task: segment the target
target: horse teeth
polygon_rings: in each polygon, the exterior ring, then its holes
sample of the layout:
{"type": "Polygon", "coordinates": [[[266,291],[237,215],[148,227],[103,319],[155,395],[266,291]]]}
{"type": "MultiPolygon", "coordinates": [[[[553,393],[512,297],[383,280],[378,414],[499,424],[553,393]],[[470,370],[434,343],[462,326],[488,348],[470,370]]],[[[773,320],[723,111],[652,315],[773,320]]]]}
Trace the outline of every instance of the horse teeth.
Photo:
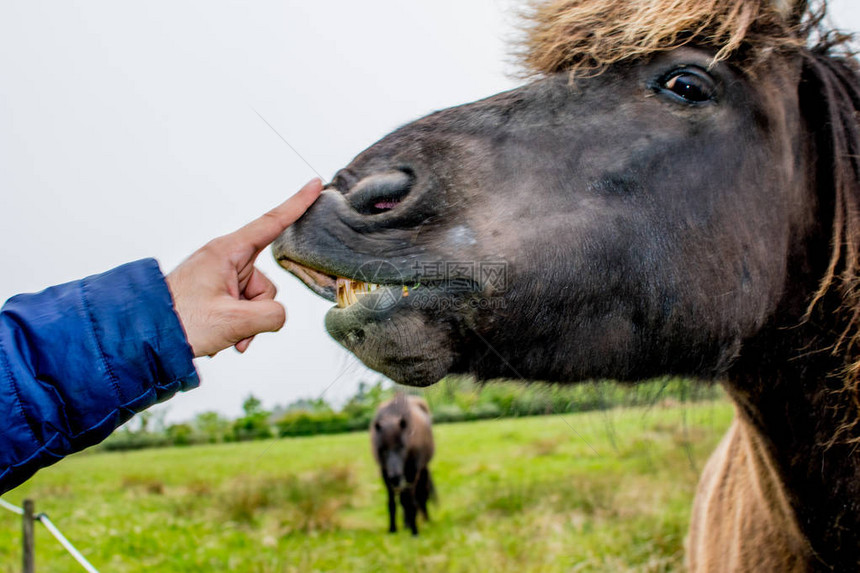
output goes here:
{"type": "Polygon", "coordinates": [[[372,292],[380,288],[379,284],[367,283],[344,278],[337,278],[336,283],[336,303],[339,308],[345,308],[359,301],[359,296],[363,296],[372,292]]]}
{"type": "Polygon", "coordinates": [[[336,300],[338,308],[345,308],[352,304],[354,296],[353,291],[353,281],[343,278],[338,278],[336,282],[336,300]]]}

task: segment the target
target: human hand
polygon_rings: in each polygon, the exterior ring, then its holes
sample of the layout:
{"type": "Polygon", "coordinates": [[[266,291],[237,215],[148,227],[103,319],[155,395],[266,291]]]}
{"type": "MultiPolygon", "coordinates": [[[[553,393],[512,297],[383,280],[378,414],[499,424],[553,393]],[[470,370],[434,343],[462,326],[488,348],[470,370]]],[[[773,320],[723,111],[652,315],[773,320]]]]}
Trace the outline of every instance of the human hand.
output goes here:
{"type": "Polygon", "coordinates": [[[280,233],[297,220],[318,197],[322,189],[322,182],[315,178],[284,203],[233,233],[212,240],[193,254],[165,277],[173,299],[174,305],[195,357],[211,355],[233,345],[240,352],[245,352],[256,333],[278,331],[287,319],[284,307],[274,300],[276,289],[273,283],[254,266],[256,258],[280,233]]]}

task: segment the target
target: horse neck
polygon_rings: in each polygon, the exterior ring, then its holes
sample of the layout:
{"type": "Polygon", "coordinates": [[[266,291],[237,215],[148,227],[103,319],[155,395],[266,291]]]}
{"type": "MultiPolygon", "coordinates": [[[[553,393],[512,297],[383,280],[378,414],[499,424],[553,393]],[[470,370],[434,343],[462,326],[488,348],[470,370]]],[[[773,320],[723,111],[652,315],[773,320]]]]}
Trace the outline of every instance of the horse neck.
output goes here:
{"type": "Polygon", "coordinates": [[[687,546],[687,568],[690,573],[710,573],[716,571],[778,571],[787,573],[807,571],[811,550],[808,541],[800,528],[770,454],[766,451],[760,435],[747,421],[743,413],[738,412],[729,430],[705,467],[697,490],[687,546]]]}
{"type": "Polygon", "coordinates": [[[844,371],[844,360],[829,350],[835,341],[824,341],[825,330],[815,326],[815,320],[797,326],[799,320],[790,328],[784,325],[767,328],[745,347],[744,355],[733,368],[725,385],[738,410],[738,418],[744,426],[744,440],[758,453],[759,462],[775,469],[767,480],[778,480],[787,502],[793,510],[797,525],[809,542],[813,556],[813,568],[824,570],[854,570],[860,560],[860,456],[855,455],[857,428],[844,432],[845,421],[856,419],[855,405],[842,390],[842,381],[833,374],[844,371]]]}

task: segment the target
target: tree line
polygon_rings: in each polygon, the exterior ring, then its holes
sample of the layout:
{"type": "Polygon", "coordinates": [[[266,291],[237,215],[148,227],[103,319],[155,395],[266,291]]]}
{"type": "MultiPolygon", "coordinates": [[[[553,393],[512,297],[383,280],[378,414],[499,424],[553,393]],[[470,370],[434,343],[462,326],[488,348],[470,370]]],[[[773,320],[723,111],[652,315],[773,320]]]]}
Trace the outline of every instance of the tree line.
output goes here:
{"type": "Polygon", "coordinates": [[[256,396],[249,395],[242,404],[242,416],[232,420],[217,412],[211,411],[198,414],[188,422],[173,424],[164,423],[164,413],[154,414],[147,412],[138,415],[135,424],[123,427],[106,440],[101,447],[107,450],[126,450],[156,447],[208,444],[359,431],[367,431],[377,406],[399,391],[423,395],[432,409],[434,424],[475,420],[592,411],[619,407],[652,406],[667,402],[675,403],[717,399],[723,395],[720,386],[676,378],[663,378],[633,385],[607,381],[565,385],[538,383],[497,382],[481,384],[465,378],[450,377],[429,388],[418,390],[380,381],[373,384],[360,382],[356,393],[337,409],[322,398],[298,400],[286,406],[267,410],[256,396]]]}

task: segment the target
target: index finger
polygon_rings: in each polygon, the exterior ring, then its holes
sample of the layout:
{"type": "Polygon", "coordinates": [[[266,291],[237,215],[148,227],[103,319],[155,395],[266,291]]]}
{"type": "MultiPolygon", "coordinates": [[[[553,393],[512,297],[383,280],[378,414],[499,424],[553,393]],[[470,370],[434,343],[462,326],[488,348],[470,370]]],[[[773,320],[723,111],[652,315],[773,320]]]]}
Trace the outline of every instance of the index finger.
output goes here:
{"type": "Polygon", "coordinates": [[[323,185],[320,179],[316,178],[307,183],[295,194],[283,203],[233,233],[233,238],[242,243],[252,246],[255,253],[260,252],[276,239],[284,230],[301,217],[310,206],[318,197],[322,190],[323,185]]]}

